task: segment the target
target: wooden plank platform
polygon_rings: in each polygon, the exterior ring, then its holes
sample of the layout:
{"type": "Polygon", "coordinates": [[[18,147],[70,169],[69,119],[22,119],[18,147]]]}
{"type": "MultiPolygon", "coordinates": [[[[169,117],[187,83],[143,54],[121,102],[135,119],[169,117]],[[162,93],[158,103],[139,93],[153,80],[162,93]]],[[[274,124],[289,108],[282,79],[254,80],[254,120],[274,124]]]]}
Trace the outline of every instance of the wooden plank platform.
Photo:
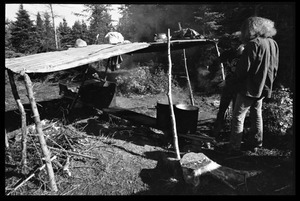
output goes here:
{"type": "Polygon", "coordinates": [[[120,55],[128,53],[140,49],[146,48],[151,45],[147,43],[129,43],[125,44],[120,44],[114,45],[110,44],[90,45],[85,47],[75,48],[69,48],[68,50],[51,52],[35,54],[22,57],[5,59],[5,67],[16,73],[22,73],[20,72],[30,73],[46,73],[69,69],[73,68],[98,61],[120,55]]]}
{"type": "MultiPolygon", "coordinates": [[[[70,48],[67,50],[35,54],[16,58],[11,58],[5,59],[5,67],[9,69],[15,73],[47,73],[64,70],[77,67],[109,58],[120,55],[125,54],[145,53],[167,51],[167,42],[135,42],[133,43],[109,44],[89,45],[85,47],[75,48],[70,48]]],[[[188,48],[200,45],[205,45],[209,44],[213,45],[215,43],[213,40],[203,39],[192,39],[188,40],[170,40],[171,50],[176,50],[181,49],[188,48]]]]}
{"type": "MultiPolygon", "coordinates": [[[[170,41],[170,45],[171,51],[189,48],[202,45],[215,45],[216,40],[202,39],[186,39],[182,40],[172,40],[170,41]]],[[[167,41],[163,41],[165,42],[149,42],[150,46],[146,48],[137,50],[132,52],[131,53],[131,54],[140,53],[159,52],[167,51],[167,41]]]]}

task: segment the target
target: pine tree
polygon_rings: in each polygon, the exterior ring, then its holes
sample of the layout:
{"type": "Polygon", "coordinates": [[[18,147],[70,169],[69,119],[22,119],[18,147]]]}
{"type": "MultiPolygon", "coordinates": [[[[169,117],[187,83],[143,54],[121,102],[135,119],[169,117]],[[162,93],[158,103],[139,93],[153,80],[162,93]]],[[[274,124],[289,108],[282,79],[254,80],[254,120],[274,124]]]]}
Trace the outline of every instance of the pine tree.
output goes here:
{"type": "Polygon", "coordinates": [[[42,44],[43,48],[43,52],[46,52],[56,50],[55,45],[54,35],[54,31],[50,20],[50,16],[48,12],[45,12],[44,15],[44,27],[43,42],[42,44]]]}
{"type": "Polygon", "coordinates": [[[39,12],[37,14],[36,24],[37,32],[42,32],[44,28],[44,23],[39,12]]]}
{"type": "Polygon", "coordinates": [[[12,49],[11,40],[11,35],[12,37],[11,32],[11,23],[7,18],[5,21],[5,49],[8,50],[12,49]]]}
{"type": "Polygon", "coordinates": [[[13,48],[18,52],[27,54],[34,53],[37,51],[37,46],[38,42],[36,39],[36,31],[32,21],[27,11],[23,9],[23,4],[20,4],[20,6],[17,15],[17,20],[13,23],[13,27],[11,31],[11,43],[13,48]]]}
{"type": "Polygon", "coordinates": [[[43,49],[43,45],[41,44],[44,44],[44,23],[39,12],[37,13],[36,24],[37,40],[39,44],[39,48],[37,52],[39,53],[43,49]]]}
{"type": "Polygon", "coordinates": [[[72,30],[68,25],[65,18],[64,17],[63,22],[60,22],[58,29],[58,37],[60,42],[60,46],[63,50],[64,49],[68,48],[69,45],[75,45],[72,42],[72,33],[71,35],[72,30]]]}
{"type": "Polygon", "coordinates": [[[93,44],[94,42],[94,40],[90,40],[88,36],[88,27],[86,23],[85,24],[84,20],[82,20],[81,25],[81,33],[82,39],[86,41],[88,45],[89,44],[93,44]]]}
{"type": "Polygon", "coordinates": [[[82,20],[82,22],[78,21],[75,21],[73,26],[72,27],[72,39],[75,44],[75,41],[79,38],[87,42],[87,44],[91,44],[95,42],[94,41],[89,39],[88,35],[88,31],[86,23],[82,20]]]}
{"type": "Polygon", "coordinates": [[[90,40],[95,40],[97,35],[98,35],[98,43],[103,43],[104,41],[104,36],[110,31],[111,27],[111,21],[112,23],[111,17],[108,12],[108,9],[109,5],[107,4],[85,4],[86,9],[84,11],[92,12],[91,13],[91,15],[89,19],[88,20],[90,21],[89,36],[88,36],[90,40]]]}
{"type": "Polygon", "coordinates": [[[75,45],[75,41],[79,38],[83,39],[84,40],[82,37],[82,27],[80,21],[75,21],[73,26],[72,27],[72,37],[75,45]]]}

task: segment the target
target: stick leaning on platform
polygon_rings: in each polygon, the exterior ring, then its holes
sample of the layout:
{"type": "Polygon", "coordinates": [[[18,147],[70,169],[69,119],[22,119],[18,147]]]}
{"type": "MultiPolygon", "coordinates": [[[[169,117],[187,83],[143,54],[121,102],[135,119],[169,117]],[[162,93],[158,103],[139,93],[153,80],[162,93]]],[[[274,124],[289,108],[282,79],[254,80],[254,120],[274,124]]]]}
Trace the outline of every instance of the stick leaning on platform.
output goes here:
{"type": "Polygon", "coordinates": [[[171,117],[172,132],[173,134],[174,146],[176,154],[176,157],[179,161],[180,159],[180,154],[178,142],[177,132],[176,127],[176,123],[174,111],[173,105],[172,94],[172,86],[171,82],[172,78],[171,76],[172,72],[172,63],[171,59],[170,42],[170,29],[168,29],[168,62],[169,66],[168,75],[168,92],[167,94],[169,102],[171,117]]]}
{"type": "MultiPolygon", "coordinates": [[[[186,53],[185,49],[183,49],[183,53],[184,59],[185,70],[187,78],[189,88],[190,96],[191,105],[193,106],[195,105],[194,100],[192,89],[191,84],[189,77],[189,75],[187,65],[186,53]]],[[[179,22],[178,21],[179,29],[182,30],[181,23],[179,22]]]]}
{"type": "Polygon", "coordinates": [[[21,75],[23,75],[26,88],[28,95],[29,101],[31,105],[32,111],[34,115],[34,119],[36,127],[36,131],[37,131],[41,148],[44,156],[47,169],[48,177],[49,177],[50,185],[52,191],[57,192],[57,187],[55,179],[55,177],[52,165],[51,160],[50,161],[51,154],[48,149],[44,135],[42,127],[38,110],[34,96],[32,87],[32,83],[29,76],[25,73],[21,73],[21,75]]]}

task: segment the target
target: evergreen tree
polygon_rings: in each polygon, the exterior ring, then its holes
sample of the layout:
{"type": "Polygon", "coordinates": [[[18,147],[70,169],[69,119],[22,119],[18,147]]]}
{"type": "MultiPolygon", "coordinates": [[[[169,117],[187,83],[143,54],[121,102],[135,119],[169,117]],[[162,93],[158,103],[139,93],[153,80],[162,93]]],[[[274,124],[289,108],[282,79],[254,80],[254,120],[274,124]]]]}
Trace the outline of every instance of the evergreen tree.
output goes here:
{"type": "Polygon", "coordinates": [[[86,41],[88,45],[89,44],[93,44],[94,42],[94,40],[90,40],[88,36],[88,27],[86,23],[85,24],[84,20],[82,20],[81,25],[81,35],[82,39],[86,41]]]}
{"type": "Polygon", "coordinates": [[[43,52],[47,52],[53,50],[57,49],[56,48],[55,46],[54,31],[52,24],[50,20],[50,16],[48,12],[45,12],[44,15],[44,31],[42,44],[43,50],[43,52]]]}
{"type": "Polygon", "coordinates": [[[80,21],[75,21],[73,26],[72,27],[72,37],[75,45],[75,41],[79,38],[83,39],[84,40],[82,37],[82,27],[80,21]]]}
{"type": "Polygon", "coordinates": [[[60,22],[58,29],[58,37],[60,42],[60,46],[62,49],[66,49],[69,45],[74,45],[72,39],[72,33],[71,35],[72,30],[68,25],[65,18],[64,17],[63,22],[60,22]]]}
{"type": "Polygon", "coordinates": [[[23,5],[21,3],[17,14],[17,19],[13,24],[14,26],[12,27],[11,34],[11,42],[12,46],[16,51],[17,52],[28,54],[32,53],[36,53],[37,49],[37,45],[38,41],[36,39],[37,36],[35,28],[32,21],[31,22],[30,17],[27,11],[23,9],[23,5]]]}
{"type": "Polygon", "coordinates": [[[5,21],[5,50],[10,50],[12,49],[11,38],[12,34],[11,36],[11,23],[7,18],[5,21]]]}
{"type": "Polygon", "coordinates": [[[44,42],[44,23],[39,12],[37,13],[36,24],[37,40],[39,44],[39,48],[38,52],[40,52],[43,47],[42,45],[44,42]]]}
{"type": "Polygon", "coordinates": [[[103,43],[104,41],[104,37],[111,29],[111,17],[108,12],[109,10],[109,4],[85,4],[86,9],[83,11],[91,12],[91,15],[88,20],[90,21],[89,36],[88,36],[90,40],[96,40],[96,36],[98,35],[98,43],[103,43]]]}
{"type": "Polygon", "coordinates": [[[41,32],[42,33],[44,29],[44,23],[39,12],[37,13],[36,26],[37,32],[41,32]]]}

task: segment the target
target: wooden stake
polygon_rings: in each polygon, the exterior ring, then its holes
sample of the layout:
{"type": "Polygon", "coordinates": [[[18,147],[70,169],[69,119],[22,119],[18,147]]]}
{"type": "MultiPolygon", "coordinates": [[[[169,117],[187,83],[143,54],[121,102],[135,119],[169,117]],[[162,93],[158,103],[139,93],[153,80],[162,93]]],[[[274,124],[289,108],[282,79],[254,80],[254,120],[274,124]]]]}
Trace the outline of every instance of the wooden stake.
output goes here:
{"type": "Polygon", "coordinates": [[[180,154],[178,142],[177,132],[176,127],[176,123],[174,111],[173,105],[172,94],[172,87],[171,83],[172,77],[171,78],[172,70],[171,52],[170,49],[170,29],[168,29],[168,61],[169,65],[168,76],[168,90],[167,97],[168,95],[169,104],[171,112],[172,131],[173,135],[174,145],[175,150],[177,159],[180,160],[180,154]]]}
{"type": "Polygon", "coordinates": [[[44,133],[43,132],[39,114],[35,100],[33,93],[32,84],[32,83],[29,76],[25,73],[22,73],[20,74],[24,76],[24,80],[26,88],[28,94],[29,102],[30,102],[33,114],[37,132],[39,137],[39,141],[42,149],[45,160],[46,165],[50,183],[51,189],[52,191],[56,192],[57,190],[57,186],[55,180],[55,178],[51,161],[50,156],[51,155],[47,147],[46,141],[44,137],[44,133]]]}
{"type": "Polygon", "coordinates": [[[12,93],[17,104],[19,110],[21,114],[21,122],[22,140],[22,160],[21,165],[22,163],[22,168],[23,172],[26,171],[27,161],[27,145],[26,147],[27,141],[27,136],[28,130],[26,124],[26,114],[22,103],[21,102],[17,89],[14,79],[14,75],[12,71],[11,70],[7,70],[8,76],[9,74],[9,79],[12,91],[12,93]]]}

